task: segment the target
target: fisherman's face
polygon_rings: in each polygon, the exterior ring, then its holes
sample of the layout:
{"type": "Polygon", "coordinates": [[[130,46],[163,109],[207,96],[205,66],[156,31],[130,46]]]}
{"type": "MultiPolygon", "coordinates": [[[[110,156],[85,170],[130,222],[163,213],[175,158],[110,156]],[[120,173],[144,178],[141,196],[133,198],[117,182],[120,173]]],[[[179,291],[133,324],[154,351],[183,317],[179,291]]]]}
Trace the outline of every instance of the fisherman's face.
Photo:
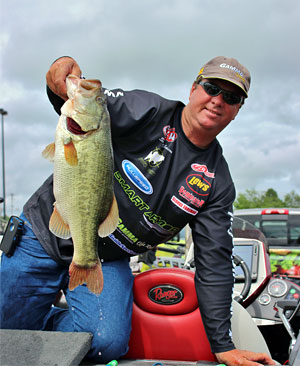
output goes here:
{"type": "MultiPolygon", "coordinates": [[[[229,104],[224,101],[223,93],[216,96],[212,96],[207,93],[201,85],[194,83],[191,89],[187,108],[189,117],[189,121],[193,126],[194,129],[200,129],[216,136],[220,132],[235,118],[240,108],[241,103],[233,104],[229,104]]],[[[210,82],[218,86],[223,90],[232,92],[241,95],[240,88],[233,84],[227,81],[218,79],[203,79],[204,82],[210,82]]]]}

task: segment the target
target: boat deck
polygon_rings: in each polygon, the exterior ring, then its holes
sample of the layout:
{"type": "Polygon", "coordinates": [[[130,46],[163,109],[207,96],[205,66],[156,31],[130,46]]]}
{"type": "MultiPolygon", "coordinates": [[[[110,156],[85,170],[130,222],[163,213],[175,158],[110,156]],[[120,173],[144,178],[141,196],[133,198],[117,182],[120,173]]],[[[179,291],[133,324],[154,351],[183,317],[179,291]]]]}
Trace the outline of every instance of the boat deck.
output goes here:
{"type": "MultiPolygon", "coordinates": [[[[38,331],[22,330],[0,330],[0,362],[1,366],[77,366],[97,366],[97,364],[84,361],[84,358],[90,347],[92,335],[88,333],[38,331]]],[[[200,366],[211,366],[217,364],[210,362],[192,362],[176,361],[154,360],[124,360],[118,361],[118,365],[123,366],[200,366]]]]}

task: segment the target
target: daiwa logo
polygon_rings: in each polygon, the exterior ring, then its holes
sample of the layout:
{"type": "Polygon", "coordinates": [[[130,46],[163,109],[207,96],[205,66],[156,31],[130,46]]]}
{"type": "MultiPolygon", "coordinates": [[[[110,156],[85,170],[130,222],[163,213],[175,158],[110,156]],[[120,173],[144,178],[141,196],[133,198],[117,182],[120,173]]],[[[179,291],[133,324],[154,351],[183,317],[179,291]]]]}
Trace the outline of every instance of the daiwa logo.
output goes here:
{"type": "Polygon", "coordinates": [[[131,162],[127,160],[122,161],[122,168],[126,175],[134,185],[144,193],[148,195],[150,195],[153,193],[153,189],[151,184],[148,180],[135,165],[131,162]]]}
{"type": "Polygon", "coordinates": [[[205,174],[206,176],[211,178],[215,178],[215,174],[208,171],[208,169],[206,165],[202,165],[197,163],[195,163],[191,165],[192,169],[197,172],[201,172],[205,174]]]}

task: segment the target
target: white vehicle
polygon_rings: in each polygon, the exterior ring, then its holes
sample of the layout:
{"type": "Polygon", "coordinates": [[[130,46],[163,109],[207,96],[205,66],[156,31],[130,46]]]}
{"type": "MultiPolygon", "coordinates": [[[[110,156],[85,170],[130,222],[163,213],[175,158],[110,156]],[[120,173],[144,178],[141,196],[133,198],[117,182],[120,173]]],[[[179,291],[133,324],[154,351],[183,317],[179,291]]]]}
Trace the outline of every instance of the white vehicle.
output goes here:
{"type": "Polygon", "coordinates": [[[263,232],[267,240],[270,257],[271,270],[274,275],[286,276],[292,281],[300,285],[300,208],[268,208],[266,209],[259,208],[255,209],[251,209],[235,210],[234,216],[248,221],[263,232]]]}

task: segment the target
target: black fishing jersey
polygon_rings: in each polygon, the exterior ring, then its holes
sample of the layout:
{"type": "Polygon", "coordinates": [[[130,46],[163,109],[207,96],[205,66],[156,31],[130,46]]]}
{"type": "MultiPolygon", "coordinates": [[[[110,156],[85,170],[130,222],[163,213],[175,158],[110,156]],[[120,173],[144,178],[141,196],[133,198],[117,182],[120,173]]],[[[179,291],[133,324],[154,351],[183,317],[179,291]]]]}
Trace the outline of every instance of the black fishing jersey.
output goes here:
{"type": "MultiPolygon", "coordinates": [[[[139,90],[127,91],[117,90],[105,90],[107,105],[111,119],[112,139],[114,156],[114,188],[119,210],[120,219],[117,229],[107,237],[99,239],[99,257],[105,261],[140,254],[173,237],[188,224],[191,228],[195,249],[195,283],[201,313],[205,327],[213,352],[223,352],[234,348],[230,333],[230,311],[234,281],[232,263],[232,253],[233,245],[231,229],[232,215],[232,206],[235,196],[234,185],[220,145],[216,138],[207,149],[200,149],[189,141],[182,130],[181,117],[184,104],[178,101],[167,100],[156,94],[139,90]]],[[[62,265],[70,265],[73,253],[72,241],[55,237],[48,229],[49,220],[53,210],[53,179],[51,175],[24,206],[24,213],[33,226],[33,230],[43,247],[52,258],[62,265]]],[[[64,101],[58,97],[48,88],[48,96],[58,114],[64,101]]]]}

